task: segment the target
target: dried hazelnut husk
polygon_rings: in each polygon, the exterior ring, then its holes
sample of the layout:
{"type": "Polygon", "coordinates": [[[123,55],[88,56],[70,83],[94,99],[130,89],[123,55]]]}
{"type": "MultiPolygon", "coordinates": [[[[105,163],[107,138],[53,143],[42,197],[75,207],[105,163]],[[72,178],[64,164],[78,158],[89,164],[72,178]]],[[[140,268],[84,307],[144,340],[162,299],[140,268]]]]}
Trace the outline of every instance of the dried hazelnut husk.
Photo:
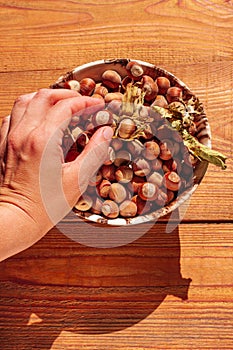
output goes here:
{"type": "Polygon", "coordinates": [[[132,140],[128,142],[127,143],[127,148],[134,158],[137,158],[141,154],[145,147],[144,147],[143,143],[138,140],[139,139],[135,139],[133,140],[132,140]]]}
{"type": "Polygon", "coordinates": [[[123,165],[121,166],[119,166],[116,171],[115,174],[116,181],[120,182],[121,183],[127,183],[131,181],[133,177],[133,170],[129,166],[123,165]]]}
{"type": "Polygon", "coordinates": [[[118,167],[122,165],[128,165],[130,163],[131,159],[132,158],[130,153],[126,150],[122,149],[117,152],[116,152],[114,161],[114,165],[118,167]]]}
{"type": "Polygon", "coordinates": [[[145,148],[142,153],[145,158],[149,160],[152,160],[158,157],[160,153],[160,148],[158,144],[154,141],[148,141],[144,143],[144,146],[145,148]]]}
{"type": "Polygon", "coordinates": [[[111,184],[111,182],[109,180],[103,179],[99,185],[97,189],[99,194],[102,198],[107,198],[109,196],[109,192],[111,184]]]}
{"type": "Polygon", "coordinates": [[[80,85],[79,81],[75,80],[68,80],[70,81],[66,81],[64,84],[64,88],[67,89],[73,90],[79,92],[80,90],[80,85]]]}
{"type": "Polygon", "coordinates": [[[169,104],[170,103],[175,101],[179,101],[182,97],[182,89],[178,87],[173,86],[175,87],[171,87],[167,90],[166,97],[166,98],[169,104]]]}
{"type": "Polygon", "coordinates": [[[125,200],[120,204],[119,209],[120,215],[123,217],[135,217],[137,213],[137,207],[136,203],[130,200],[125,200]]]}
{"type": "Polygon", "coordinates": [[[112,70],[106,70],[102,75],[101,80],[102,78],[102,83],[106,86],[111,89],[115,89],[119,87],[121,83],[121,77],[116,71],[112,70]]]}
{"type": "Polygon", "coordinates": [[[159,187],[161,187],[163,183],[163,177],[159,172],[155,171],[153,173],[149,175],[147,180],[149,180],[147,181],[155,184],[159,187]]]}
{"type": "Polygon", "coordinates": [[[116,101],[121,102],[122,102],[123,98],[123,94],[120,92],[110,92],[106,94],[104,98],[105,102],[109,104],[113,102],[113,101],[118,102],[116,101]]]}
{"type": "Polygon", "coordinates": [[[120,203],[125,200],[127,196],[127,192],[125,188],[122,184],[118,183],[112,183],[110,187],[109,194],[109,198],[114,201],[118,203],[120,203]]]}
{"type": "Polygon", "coordinates": [[[95,88],[96,84],[94,80],[90,78],[82,78],[84,79],[80,80],[80,92],[81,94],[86,96],[90,96],[95,88]]]}
{"type": "Polygon", "coordinates": [[[135,202],[135,203],[137,207],[137,215],[144,215],[150,212],[151,208],[152,202],[143,200],[139,195],[136,195],[132,197],[131,201],[135,202]]]}
{"type": "Polygon", "coordinates": [[[130,118],[125,118],[120,121],[117,131],[117,136],[124,139],[129,139],[134,132],[135,132],[137,128],[135,122],[130,118]]]}
{"type": "Polygon", "coordinates": [[[162,77],[157,77],[156,81],[158,88],[158,90],[159,94],[164,95],[168,92],[167,91],[170,87],[170,80],[168,78],[161,76],[162,77]]]}
{"type": "Polygon", "coordinates": [[[146,75],[145,74],[142,78],[142,91],[146,92],[145,93],[144,99],[147,101],[151,101],[155,99],[158,93],[158,87],[156,83],[150,76],[146,75]]]}
{"type": "Polygon", "coordinates": [[[113,121],[113,117],[112,112],[106,109],[98,111],[97,112],[93,114],[92,118],[92,122],[95,127],[100,126],[108,125],[112,125],[113,121]]]}
{"type": "Polygon", "coordinates": [[[143,158],[138,158],[133,162],[132,166],[134,173],[136,176],[140,176],[142,177],[147,176],[150,172],[150,166],[148,162],[148,161],[143,158]]]}
{"type": "Polygon", "coordinates": [[[172,171],[164,174],[164,177],[163,182],[166,188],[172,191],[178,191],[181,185],[181,180],[179,176],[176,172],[172,171]]]}
{"type": "Polygon", "coordinates": [[[74,208],[81,211],[86,211],[90,210],[93,204],[93,202],[92,198],[88,195],[84,194],[86,195],[81,196],[75,205],[74,208]]]}
{"type": "Polygon", "coordinates": [[[111,200],[105,200],[102,205],[102,211],[103,215],[109,218],[117,218],[119,214],[119,208],[116,202],[111,200]]]}
{"type": "Polygon", "coordinates": [[[102,165],[102,167],[100,169],[101,172],[103,177],[104,178],[112,182],[113,181],[115,180],[115,172],[116,168],[115,168],[114,164],[110,164],[106,165],[102,165]]]}
{"type": "Polygon", "coordinates": [[[126,66],[126,69],[128,76],[134,80],[139,80],[142,76],[144,73],[144,71],[141,65],[138,63],[134,61],[130,61],[126,66]]]}
{"type": "Polygon", "coordinates": [[[144,200],[154,201],[157,197],[158,193],[158,186],[155,184],[150,182],[146,182],[139,188],[138,193],[138,195],[144,200]]]}

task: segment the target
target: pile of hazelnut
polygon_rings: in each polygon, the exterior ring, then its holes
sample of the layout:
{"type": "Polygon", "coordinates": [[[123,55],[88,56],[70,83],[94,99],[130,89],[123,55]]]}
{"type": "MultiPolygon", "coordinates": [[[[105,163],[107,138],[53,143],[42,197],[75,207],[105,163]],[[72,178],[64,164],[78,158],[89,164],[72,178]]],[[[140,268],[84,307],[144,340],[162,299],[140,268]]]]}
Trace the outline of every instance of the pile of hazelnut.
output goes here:
{"type": "Polygon", "coordinates": [[[73,79],[61,82],[57,87],[77,90],[81,94],[105,100],[105,108],[91,115],[85,112],[81,115],[73,117],[62,142],[66,161],[72,161],[81,153],[97,128],[109,124],[114,130],[114,135],[109,148],[109,157],[90,181],[86,191],[74,207],[74,211],[96,214],[108,219],[123,218],[130,218],[151,213],[169,204],[184,191],[193,186],[193,173],[195,162],[187,150],[179,133],[171,128],[168,122],[162,118],[160,114],[154,110],[152,106],[166,107],[171,104],[179,104],[183,96],[183,90],[181,86],[174,86],[169,77],[159,76],[154,79],[150,76],[145,74],[142,66],[138,62],[129,61],[125,68],[126,73],[123,78],[117,71],[110,69],[105,70],[101,76],[100,81],[96,81],[89,77],[84,78],[79,81],[73,79]],[[126,100],[127,90],[130,86],[132,92],[136,86],[136,91],[131,100],[126,100]],[[143,95],[143,104],[137,103],[143,95]]]}

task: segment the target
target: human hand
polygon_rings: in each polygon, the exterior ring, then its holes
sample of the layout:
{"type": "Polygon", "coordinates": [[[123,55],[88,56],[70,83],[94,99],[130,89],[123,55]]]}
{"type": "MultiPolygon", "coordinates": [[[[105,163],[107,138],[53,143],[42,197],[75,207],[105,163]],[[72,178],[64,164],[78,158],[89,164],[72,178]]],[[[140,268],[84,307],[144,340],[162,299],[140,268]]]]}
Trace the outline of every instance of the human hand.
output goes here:
{"type": "MultiPolygon", "coordinates": [[[[88,185],[89,180],[96,172],[107,157],[108,146],[113,134],[111,127],[103,127],[97,130],[81,154],[73,162],[65,163],[63,158],[62,143],[64,132],[70,122],[72,115],[80,113],[87,108],[91,113],[103,107],[103,102],[94,98],[80,96],[77,92],[63,89],[59,90],[43,89],[38,92],[22,96],[16,101],[12,110],[11,118],[7,117],[3,123],[0,135],[0,159],[1,165],[0,210],[4,208],[5,216],[5,225],[14,221],[21,226],[21,231],[17,233],[21,235],[20,243],[13,231],[10,242],[15,247],[11,248],[8,238],[9,249],[14,253],[28,247],[40,238],[69,212],[88,185]]],[[[2,249],[5,250],[4,241],[1,241],[2,249]]]]}

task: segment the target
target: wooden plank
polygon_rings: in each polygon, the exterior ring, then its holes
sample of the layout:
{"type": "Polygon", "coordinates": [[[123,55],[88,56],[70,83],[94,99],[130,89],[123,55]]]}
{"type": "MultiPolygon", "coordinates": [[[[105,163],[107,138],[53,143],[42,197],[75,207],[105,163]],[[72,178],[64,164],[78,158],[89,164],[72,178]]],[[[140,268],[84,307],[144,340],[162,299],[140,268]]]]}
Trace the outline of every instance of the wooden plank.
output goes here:
{"type": "Polygon", "coordinates": [[[233,324],[232,304],[233,286],[233,249],[233,226],[225,224],[183,224],[170,235],[165,232],[166,225],[160,224],[138,240],[126,246],[112,249],[88,248],[68,239],[54,229],[43,239],[31,248],[0,264],[0,336],[3,349],[24,349],[37,347],[45,349],[106,349],[110,348],[119,349],[231,349],[233,344],[232,328],[233,324]]]}

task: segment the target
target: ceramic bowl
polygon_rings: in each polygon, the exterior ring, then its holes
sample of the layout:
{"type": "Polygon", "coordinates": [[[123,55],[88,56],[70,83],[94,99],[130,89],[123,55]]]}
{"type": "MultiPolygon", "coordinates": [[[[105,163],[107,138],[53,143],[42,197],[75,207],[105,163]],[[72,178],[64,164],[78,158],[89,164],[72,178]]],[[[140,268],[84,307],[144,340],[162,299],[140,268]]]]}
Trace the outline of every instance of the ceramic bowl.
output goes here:
{"type": "MultiPolygon", "coordinates": [[[[126,66],[129,61],[136,61],[142,66],[145,74],[151,76],[154,80],[159,76],[167,77],[170,81],[172,86],[177,86],[182,88],[184,101],[192,97],[196,97],[185,83],[182,82],[178,77],[167,71],[150,63],[138,60],[130,59],[107,59],[88,63],[77,67],[66,73],[55,81],[51,86],[51,88],[60,88],[64,82],[71,80],[80,80],[88,77],[93,79],[97,82],[101,82],[101,77],[104,71],[111,69],[117,71],[123,79],[127,75],[126,66]]],[[[156,221],[160,218],[170,213],[176,209],[187,200],[190,198],[201,182],[206,172],[208,164],[204,161],[198,161],[194,169],[194,181],[192,187],[185,190],[180,194],[173,201],[161,208],[147,214],[129,218],[121,218],[111,219],[88,212],[79,211],[75,213],[80,217],[86,220],[102,224],[117,225],[131,225],[154,221],[156,221]]],[[[204,110],[198,121],[198,130],[197,139],[203,144],[211,148],[211,136],[209,124],[204,110]]]]}

